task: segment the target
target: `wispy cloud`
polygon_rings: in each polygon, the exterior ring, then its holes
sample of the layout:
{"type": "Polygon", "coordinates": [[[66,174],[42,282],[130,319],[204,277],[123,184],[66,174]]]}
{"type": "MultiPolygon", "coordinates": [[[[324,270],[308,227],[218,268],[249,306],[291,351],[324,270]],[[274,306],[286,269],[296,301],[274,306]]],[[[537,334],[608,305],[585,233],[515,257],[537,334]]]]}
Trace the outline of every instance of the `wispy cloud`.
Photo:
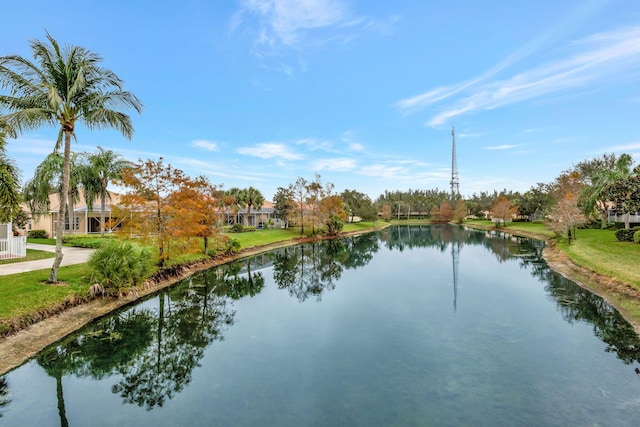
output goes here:
{"type": "Polygon", "coordinates": [[[297,145],[301,145],[305,146],[308,150],[312,151],[321,150],[331,152],[335,152],[332,142],[328,140],[324,140],[310,137],[296,140],[295,143],[297,145]]]}
{"type": "Polygon", "coordinates": [[[191,142],[190,146],[198,148],[202,148],[208,151],[217,151],[219,147],[218,148],[218,143],[204,140],[195,140],[191,142]]]}
{"type": "Polygon", "coordinates": [[[354,132],[350,131],[345,131],[341,137],[341,142],[346,146],[348,150],[353,151],[364,151],[365,148],[364,145],[354,140],[354,132]]]}
{"type": "Polygon", "coordinates": [[[622,152],[628,152],[638,150],[640,150],[640,142],[635,142],[637,143],[633,143],[622,145],[613,146],[606,149],[605,152],[615,152],[613,153],[622,152]]]}
{"type": "Polygon", "coordinates": [[[353,170],[356,166],[355,160],[350,158],[335,158],[331,159],[320,159],[312,163],[312,169],[318,171],[324,170],[340,172],[344,172],[353,170]]]}
{"type": "Polygon", "coordinates": [[[427,124],[433,126],[440,125],[457,116],[468,113],[493,109],[547,95],[579,90],[590,86],[597,82],[601,84],[614,84],[622,72],[637,71],[640,60],[640,26],[637,26],[599,34],[572,43],[571,48],[576,50],[571,56],[523,72],[506,79],[479,85],[464,83],[458,87],[458,92],[464,91],[467,95],[430,119],[427,124]]]}
{"type": "Polygon", "coordinates": [[[297,47],[307,36],[311,31],[329,28],[350,26],[358,21],[351,13],[348,7],[338,0],[243,0],[239,11],[233,18],[230,25],[232,32],[241,25],[246,18],[256,18],[259,26],[257,44],[272,47],[297,47]]]}
{"type": "Polygon", "coordinates": [[[55,140],[49,140],[35,136],[33,137],[21,137],[15,140],[8,139],[7,149],[11,153],[31,154],[38,155],[42,155],[44,157],[53,152],[55,145],[55,140]]]}
{"type": "MultiPolygon", "coordinates": [[[[299,53],[321,48],[329,44],[347,45],[364,32],[384,34],[390,34],[398,21],[398,17],[391,17],[385,20],[376,20],[355,14],[348,0],[240,0],[240,7],[230,20],[229,27],[231,33],[241,32],[255,36],[252,53],[262,59],[280,55],[292,50],[299,53]]],[[[291,74],[292,68],[280,70],[291,74]]]]}
{"type": "Polygon", "coordinates": [[[300,160],[305,157],[301,154],[292,152],[284,143],[261,143],[251,147],[244,147],[237,149],[238,153],[245,155],[266,159],[271,158],[276,158],[288,160],[300,160]]]}
{"type": "Polygon", "coordinates": [[[515,148],[519,147],[519,145],[515,145],[503,144],[504,145],[492,146],[484,147],[484,149],[489,150],[506,150],[515,148]]]}

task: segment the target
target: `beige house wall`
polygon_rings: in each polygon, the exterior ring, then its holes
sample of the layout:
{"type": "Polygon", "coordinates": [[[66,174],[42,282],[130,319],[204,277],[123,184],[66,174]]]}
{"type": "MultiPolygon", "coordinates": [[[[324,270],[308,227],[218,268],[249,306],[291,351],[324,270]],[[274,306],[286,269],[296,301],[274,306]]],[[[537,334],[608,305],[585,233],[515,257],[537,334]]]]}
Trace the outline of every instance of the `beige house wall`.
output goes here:
{"type": "MultiPolygon", "coordinates": [[[[86,234],[99,232],[96,228],[100,218],[100,210],[101,206],[99,197],[94,201],[92,210],[89,210],[82,194],[80,194],[80,201],[73,206],[75,222],[76,226],[74,230],[65,229],[63,234],[86,234]],[[92,221],[94,222],[94,230],[90,230],[92,221]]],[[[31,214],[31,219],[27,226],[27,232],[33,230],[44,230],[49,237],[55,237],[55,230],[57,225],[59,205],[59,198],[57,194],[51,194],[49,197],[49,211],[31,214]]],[[[109,203],[118,203],[120,199],[120,195],[116,193],[110,192],[111,200],[107,199],[107,204],[105,207],[105,219],[108,221],[110,217],[110,207],[109,203]]],[[[22,208],[27,212],[30,210],[26,206],[22,208]]]]}

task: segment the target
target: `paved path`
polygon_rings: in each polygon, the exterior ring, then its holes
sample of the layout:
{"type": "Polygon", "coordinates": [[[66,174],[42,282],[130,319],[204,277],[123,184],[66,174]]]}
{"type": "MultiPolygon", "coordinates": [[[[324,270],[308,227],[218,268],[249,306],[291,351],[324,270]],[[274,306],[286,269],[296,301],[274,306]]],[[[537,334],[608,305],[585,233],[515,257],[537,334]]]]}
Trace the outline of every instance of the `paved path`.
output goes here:
{"type": "MultiPolygon", "coordinates": [[[[0,276],[26,272],[36,270],[49,269],[52,267],[54,258],[48,258],[39,260],[6,264],[0,264],[0,276]]],[[[94,250],[90,249],[70,247],[62,246],[63,256],[61,266],[83,263],[86,262],[94,250]]],[[[48,245],[32,243],[27,243],[27,248],[31,249],[51,252],[55,252],[55,245],[48,245]]]]}

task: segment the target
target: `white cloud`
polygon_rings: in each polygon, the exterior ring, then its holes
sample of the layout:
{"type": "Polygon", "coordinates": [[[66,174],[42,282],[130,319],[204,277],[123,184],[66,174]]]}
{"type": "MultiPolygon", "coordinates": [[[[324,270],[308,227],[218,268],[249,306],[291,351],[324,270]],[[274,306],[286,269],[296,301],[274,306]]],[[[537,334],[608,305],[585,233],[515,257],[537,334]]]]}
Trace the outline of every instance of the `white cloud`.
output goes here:
{"type": "Polygon", "coordinates": [[[10,153],[33,154],[46,156],[54,151],[55,145],[55,141],[34,136],[35,137],[20,137],[16,140],[8,139],[7,150],[10,153]]]}
{"type": "Polygon", "coordinates": [[[204,140],[193,140],[190,145],[193,147],[202,148],[208,151],[217,151],[218,149],[218,145],[216,142],[212,142],[204,140]]]}
{"type": "Polygon", "coordinates": [[[519,147],[519,145],[514,145],[504,144],[502,145],[485,147],[486,150],[504,150],[511,149],[519,147]]]}
{"type": "Polygon", "coordinates": [[[640,142],[636,142],[638,143],[633,143],[622,145],[613,146],[606,149],[605,152],[628,152],[636,150],[640,150],[640,142]]]}
{"type": "Polygon", "coordinates": [[[258,44],[274,47],[281,45],[289,47],[297,45],[308,32],[313,30],[349,24],[352,19],[350,12],[346,6],[337,0],[244,0],[241,4],[241,11],[234,16],[230,25],[232,31],[239,27],[245,15],[256,16],[259,22],[258,44]]]}
{"type": "MultiPolygon", "coordinates": [[[[442,112],[432,117],[426,124],[433,126],[440,125],[452,118],[467,113],[493,109],[547,95],[590,87],[596,82],[603,84],[611,84],[618,80],[621,74],[630,71],[637,70],[640,62],[640,26],[637,26],[594,35],[572,44],[576,51],[569,57],[528,70],[503,80],[487,83],[479,86],[463,83],[456,90],[449,87],[435,89],[418,97],[425,97],[421,105],[443,99],[429,94],[467,92],[467,96],[458,100],[442,112]]],[[[409,106],[416,105],[418,101],[408,102],[409,106]]]]}
{"type": "Polygon", "coordinates": [[[406,168],[399,166],[389,166],[378,164],[361,167],[359,173],[366,176],[377,177],[392,179],[396,179],[400,176],[404,176],[408,174],[409,170],[406,168]]]}
{"type": "Polygon", "coordinates": [[[318,150],[322,150],[330,152],[335,152],[333,145],[330,141],[326,140],[321,140],[314,138],[308,137],[310,138],[306,138],[300,139],[295,142],[298,145],[302,145],[306,146],[309,150],[313,151],[318,150]]]}
{"type": "Polygon", "coordinates": [[[292,152],[289,149],[285,144],[279,143],[261,143],[251,147],[243,147],[238,149],[238,153],[246,155],[265,159],[272,158],[276,158],[288,160],[299,160],[304,158],[304,156],[300,154],[292,152]]]}
{"type": "Polygon", "coordinates": [[[317,171],[324,170],[342,172],[353,170],[355,168],[356,164],[355,160],[348,158],[335,158],[333,159],[322,159],[315,161],[312,165],[312,169],[317,171]]]}

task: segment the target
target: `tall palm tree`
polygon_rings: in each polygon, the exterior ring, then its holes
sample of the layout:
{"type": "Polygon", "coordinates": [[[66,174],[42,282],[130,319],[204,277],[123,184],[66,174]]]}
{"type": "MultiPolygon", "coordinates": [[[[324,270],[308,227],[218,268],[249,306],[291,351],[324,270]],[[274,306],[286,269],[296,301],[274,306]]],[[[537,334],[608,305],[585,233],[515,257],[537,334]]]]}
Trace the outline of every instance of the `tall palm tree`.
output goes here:
{"type": "Polygon", "coordinates": [[[20,173],[14,162],[10,158],[6,156],[5,149],[6,139],[10,130],[4,122],[0,121],[0,223],[10,222],[18,213],[20,209],[21,196],[20,191],[20,173]]]}
{"type": "MultiPolygon", "coordinates": [[[[113,72],[100,66],[102,57],[84,48],[76,46],[65,46],[61,48],[58,43],[50,34],[46,33],[48,44],[38,40],[30,42],[35,63],[16,55],[0,57],[0,86],[8,90],[8,94],[0,96],[0,105],[10,112],[3,117],[9,125],[18,132],[47,125],[59,126],[56,148],[64,145],[64,163],[59,218],[64,218],[70,177],[71,138],[76,138],[75,127],[79,121],[91,129],[114,128],[127,138],[131,138],[133,131],[130,116],[117,109],[121,107],[132,108],[141,113],[142,105],[135,95],[124,90],[122,80],[113,72]]],[[[62,221],[58,221],[56,233],[56,254],[48,281],[53,283],[57,282],[57,274],[62,258],[62,221]]]]}
{"type": "Polygon", "coordinates": [[[259,210],[263,206],[265,199],[259,190],[251,186],[243,191],[244,201],[247,207],[247,225],[251,225],[250,223],[251,219],[250,215],[252,206],[259,210]]]}
{"type": "Polygon", "coordinates": [[[106,150],[99,146],[98,152],[88,155],[88,164],[84,170],[84,175],[82,179],[87,206],[90,211],[93,209],[93,203],[96,197],[100,196],[100,231],[103,235],[105,231],[105,209],[106,201],[112,199],[108,190],[108,186],[111,181],[121,179],[121,174],[124,169],[134,165],[112,150],[106,150]]]}

